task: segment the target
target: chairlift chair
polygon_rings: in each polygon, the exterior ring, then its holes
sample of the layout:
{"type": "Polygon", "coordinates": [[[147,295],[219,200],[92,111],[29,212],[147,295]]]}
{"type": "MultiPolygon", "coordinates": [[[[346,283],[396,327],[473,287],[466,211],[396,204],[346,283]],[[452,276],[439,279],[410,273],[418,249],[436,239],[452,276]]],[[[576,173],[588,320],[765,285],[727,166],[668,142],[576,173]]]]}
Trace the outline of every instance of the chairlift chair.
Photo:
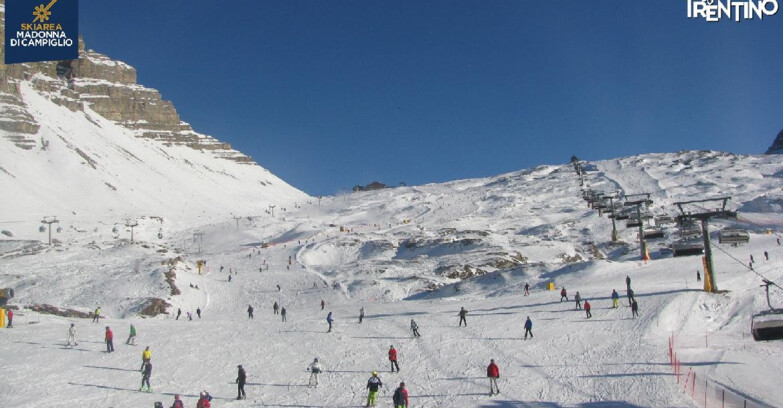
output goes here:
{"type": "Polygon", "coordinates": [[[724,243],[736,246],[740,244],[748,243],[750,238],[749,234],[747,230],[741,229],[725,229],[720,231],[719,236],[719,243],[723,244],[724,243]]]}
{"type": "Polygon", "coordinates": [[[775,284],[767,279],[763,279],[764,285],[761,286],[765,288],[766,294],[766,298],[769,309],[756,314],[752,317],[751,328],[752,335],[755,341],[763,341],[783,339],[783,309],[776,309],[772,307],[769,298],[769,286],[775,284]]]}
{"type": "Polygon", "coordinates": [[[42,225],[39,228],[39,232],[44,233],[42,232],[46,232],[46,227],[42,225]]]}
{"type": "Polygon", "coordinates": [[[626,227],[629,228],[638,227],[642,225],[643,225],[641,219],[637,218],[628,218],[628,220],[626,223],[626,227]]]}
{"type": "Polygon", "coordinates": [[[683,256],[702,255],[704,251],[704,246],[702,241],[698,240],[689,240],[683,239],[672,244],[671,247],[674,257],[683,256]]]}
{"type": "Polygon", "coordinates": [[[663,238],[664,236],[664,232],[662,228],[655,226],[650,226],[652,227],[648,227],[643,230],[643,235],[645,239],[654,239],[663,238]]]}
{"type": "Polygon", "coordinates": [[[61,233],[62,231],[62,227],[57,226],[59,227],[56,229],[56,232],[61,233]]]}

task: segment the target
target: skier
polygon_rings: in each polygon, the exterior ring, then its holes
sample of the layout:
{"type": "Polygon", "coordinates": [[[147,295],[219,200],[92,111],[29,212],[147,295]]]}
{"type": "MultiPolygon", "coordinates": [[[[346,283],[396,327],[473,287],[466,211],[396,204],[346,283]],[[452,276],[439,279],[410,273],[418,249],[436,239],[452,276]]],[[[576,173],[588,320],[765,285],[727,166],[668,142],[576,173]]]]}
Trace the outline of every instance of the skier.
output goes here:
{"type": "Polygon", "coordinates": [[[580,309],[582,308],[581,301],[581,297],[578,291],[577,291],[575,295],[576,309],[580,309]]]}
{"type": "Polygon", "coordinates": [[[627,295],[629,303],[629,306],[631,306],[634,298],[634,292],[632,289],[628,288],[627,291],[627,295]]]}
{"type": "Polygon", "coordinates": [[[459,326],[461,327],[463,322],[465,323],[465,326],[467,326],[466,318],[466,314],[469,312],[463,307],[461,307],[461,309],[458,314],[459,318],[460,318],[459,322],[459,326]]]}
{"type": "Polygon", "coordinates": [[[418,326],[416,322],[412,319],[411,320],[411,327],[414,337],[421,337],[418,331],[418,326]]]}
{"type": "Polygon", "coordinates": [[[492,358],[491,361],[487,368],[487,376],[490,380],[490,397],[494,394],[499,394],[499,389],[497,384],[497,380],[499,377],[499,369],[495,362],[492,358]]]}
{"type": "Polygon", "coordinates": [[[632,311],[632,317],[634,317],[634,318],[639,316],[638,311],[638,305],[635,299],[634,299],[632,303],[631,309],[632,311]]]}
{"type": "Polygon", "coordinates": [[[13,309],[9,309],[7,314],[8,322],[7,328],[12,328],[13,317],[14,315],[13,309]]]}
{"type": "Polygon", "coordinates": [[[151,363],[148,362],[144,368],[142,372],[142,382],[139,391],[144,391],[144,386],[146,383],[146,392],[152,392],[152,390],[149,381],[151,375],[152,367],[151,363]]]}
{"type": "Polygon", "coordinates": [[[627,275],[626,280],[626,285],[628,290],[632,289],[631,288],[631,280],[630,276],[627,275]]]}
{"type": "Polygon", "coordinates": [[[238,376],[236,380],[236,384],[238,385],[238,395],[236,399],[238,400],[246,398],[246,394],[244,388],[246,381],[246,373],[242,365],[238,365],[238,376]]]}
{"type": "Polygon", "coordinates": [[[360,308],[359,319],[359,324],[361,324],[363,320],[364,316],[364,307],[362,307],[360,308]]]}
{"type": "Polygon", "coordinates": [[[130,331],[128,339],[127,338],[126,344],[131,344],[135,345],[136,329],[134,325],[132,324],[130,324],[130,331]]]}
{"type": "Polygon", "coordinates": [[[565,287],[563,287],[560,292],[561,296],[560,302],[564,301],[563,300],[564,298],[567,302],[568,301],[567,292],[565,287]]]}
{"type": "Polygon", "coordinates": [[[407,390],[405,388],[405,383],[401,382],[399,387],[395,391],[393,395],[393,404],[395,408],[407,408],[409,403],[407,390]]]}
{"type": "Polygon", "coordinates": [[[587,300],[585,300],[584,305],[584,309],[586,313],[586,318],[590,318],[592,317],[591,312],[591,306],[587,300]]]}
{"type": "Polygon", "coordinates": [[[175,320],[178,320],[182,313],[181,309],[179,308],[178,307],[176,318],[175,320]]]}
{"type": "Polygon", "coordinates": [[[280,285],[278,285],[280,284],[276,285],[279,293],[280,292],[282,291],[282,290],[280,285]]]}
{"type": "Polygon", "coordinates": [[[140,370],[141,371],[145,370],[144,369],[145,365],[149,363],[151,359],[151,351],[149,346],[146,346],[145,350],[142,353],[142,364],[140,370]]]}
{"type": "Polygon", "coordinates": [[[229,283],[230,282],[232,281],[232,276],[230,275],[229,274],[227,279],[229,283]]]}
{"type": "Polygon", "coordinates": [[[618,308],[619,306],[619,294],[613,288],[613,291],[611,295],[611,298],[613,302],[613,306],[614,308],[618,308]]]}
{"type": "Polygon", "coordinates": [[[313,387],[317,387],[318,383],[318,374],[323,370],[319,362],[318,358],[315,358],[308,368],[311,373],[310,376],[308,386],[313,387]]]}
{"type": "Polygon", "coordinates": [[[174,402],[172,406],[169,408],[184,408],[184,405],[180,398],[180,396],[179,394],[175,394],[174,397],[174,402]]]}
{"type": "Polygon", "coordinates": [[[326,319],[329,325],[328,331],[326,332],[331,332],[332,328],[332,324],[333,320],[332,316],[332,312],[329,312],[326,319]]]}
{"type": "Polygon", "coordinates": [[[196,312],[198,316],[198,318],[201,318],[201,309],[199,308],[197,308],[196,312]]]}
{"type": "Polygon", "coordinates": [[[249,305],[247,310],[248,316],[249,319],[253,319],[253,309],[252,305],[249,305]]]}
{"type": "Polygon", "coordinates": [[[192,313],[188,311],[186,314],[188,318],[189,321],[192,321],[192,313]]]}
{"type": "Polygon", "coordinates": [[[94,312],[94,314],[92,322],[98,322],[100,317],[101,310],[99,306],[94,312]]]}
{"type": "Polygon", "coordinates": [[[764,252],[765,260],[769,260],[769,253],[765,250],[764,252]]]}
{"type": "Polygon", "coordinates": [[[526,340],[528,335],[529,333],[532,340],[533,337],[532,330],[532,322],[529,316],[528,315],[526,322],[524,323],[525,335],[524,339],[526,340]]]}
{"type": "Polygon", "coordinates": [[[66,347],[69,346],[74,345],[74,346],[78,345],[75,338],[76,334],[75,323],[71,323],[71,325],[69,329],[68,330],[68,335],[66,347]]]}
{"type": "Polygon", "coordinates": [[[110,353],[114,351],[113,342],[113,333],[108,325],[107,327],[106,325],[105,336],[105,340],[107,348],[107,352],[110,353]]]}
{"type": "Polygon", "coordinates": [[[275,301],[273,305],[273,312],[274,314],[278,314],[279,306],[277,302],[275,301]]]}
{"type": "Polygon", "coordinates": [[[391,370],[392,374],[395,370],[395,366],[396,368],[398,373],[400,371],[399,366],[397,360],[397,351],[392,344],[388,352],[388,357],[391,364],[391,370]]]}
{"type": "Polygon", "coordinates": [[[369,390],[368,398],[367,402],[366,407],[374,406],[375,404],[377,394],[380,387],[382,387],[382,381],[378,376],[377,372],[373,372],[372,377],[368,380],[366,388],[369,390]]]}
{"type": "Polygon", "coordinates": [[[200,397],[198,402],[197,403],[197,408],[210,408],[210,402],[208,398],[207,399],[208,394],[204,391],[200,393],[200,397]]]}
{"type": "Polygon", "coordinates": [[[325,304],[325,302],[322,298],[321,303],[321,310],[324,310],[325,304]]]}
{"type": "Polygon", "coordinates": [[[526,282],[524,288],[524,296],[528,296],[529,294],[529,286],[528,282],[526,282]]]}
{"type": "Polygon", "coordinates": [[[281,318],[283,322],[286,322],[286,310],[284,306],[281,310],[281,318]]]}
{"type": "Polygon", "coordinates": [[[750,263],[752,264],[756,262],[755,261],[754,258],[752,254],[749,255],[750,259],[750,263]]]}
{"type": "Polygon", "coordinates": [[[701,277],[700,272],[701,271],[697,270],[696,279],[697,277],[697,282],[701,282],[701,277]]]}

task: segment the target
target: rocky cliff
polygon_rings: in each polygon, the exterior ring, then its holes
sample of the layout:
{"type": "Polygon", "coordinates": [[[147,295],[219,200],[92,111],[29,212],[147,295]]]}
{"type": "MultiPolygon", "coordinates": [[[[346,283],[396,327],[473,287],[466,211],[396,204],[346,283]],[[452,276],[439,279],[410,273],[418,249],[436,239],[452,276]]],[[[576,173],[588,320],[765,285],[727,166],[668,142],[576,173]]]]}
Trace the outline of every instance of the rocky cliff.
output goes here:
{"type": "Polygon", "coordinates": [[[776,138],[773,143],[766,152],[766,154],[783,154],[783,130],[781,130],[778,134],[776,138]]]}
{"type": "MultiPolygon", "coordinates": [[[[20,96],[19,81],[32,81],[36,90],[52,101],[73,111],[83,110],[86,105],[101,116],[133,131],[136,137],[157,140],[166,146],[181,145],[197,150],[208,151],[215,157],[246,164],[256,164],[251,158],[231,148],[230,144],[222,142],[212,137],[195,132],[188,123],[182,121],[172,103],[163,99],[158,91],[138,84],[136,70],[129,65],[86,48],[81,38],[79,44],[79,59],[72,62],[73,83],[69,84],[64,80],[58,78],[56,72],[57,62],[46,62],[5,65],[0,63],[0,130],[6,131],[4,137],[23,149],[32,149],[38,142],[35,137],[39,126],[25,108],[25,103],[20,96]]],[[[5,35],[4,0],[0,0],[0,37],[5,35]]],[[[0,44],[0,59],[4,58],[4,44],[0,44]]]]}

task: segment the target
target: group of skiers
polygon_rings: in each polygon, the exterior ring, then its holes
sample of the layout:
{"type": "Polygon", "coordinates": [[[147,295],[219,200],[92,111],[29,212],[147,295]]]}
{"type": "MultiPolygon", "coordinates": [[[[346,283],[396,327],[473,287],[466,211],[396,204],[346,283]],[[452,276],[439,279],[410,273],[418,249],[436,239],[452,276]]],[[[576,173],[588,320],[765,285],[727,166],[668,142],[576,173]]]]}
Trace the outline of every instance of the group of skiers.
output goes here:
{"type": "MultiPolygon", "coordinates": [[[[634,292],[631,286],[631,280],[630,276],[626,276],[627,296],[632,312],[632,317],[634,318],[639,316],[638,311],[638,304],[634,296],[634,292]]],[[[579,310],[584,309],[587,318],[592,318],[591,309],[591,304],[585,299],[583,307],[582,302],[582,298],[579,292],[577,291],[574,297],[575,303],[575,309],[579,310]]],[[[613,309],[619,307],[619,295],[614,288],[611,295],[613,309]]],[[[561,295],[560,302],[564,300],[569,301],[566,288],[562,286],[560,294],[561,295]]]]}

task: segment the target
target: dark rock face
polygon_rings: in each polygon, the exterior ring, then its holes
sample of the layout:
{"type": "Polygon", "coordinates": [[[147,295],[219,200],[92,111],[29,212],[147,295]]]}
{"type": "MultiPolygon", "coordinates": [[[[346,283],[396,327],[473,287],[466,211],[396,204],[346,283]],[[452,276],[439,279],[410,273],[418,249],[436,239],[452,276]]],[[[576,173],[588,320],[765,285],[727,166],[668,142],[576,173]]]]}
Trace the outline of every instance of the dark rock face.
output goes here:
{"type": "Polygon", "coordinates": [[[766,152],[765,154],[783,154],[783,130],[781,130],[778,134],[776,138],[773,143],[766,152]]]}
{"type": "MultiPolygon", "coordinates": [[[[85,48],[84,42],[79,38],[79,59],[72,62],[74,81],[70,84],[56,75],[57,61],[6,65],[0,63],[0,118],[0,129],[6,132],[5,138],[10,140],[18,147],[30,150],[38,144],[35,135],[40,127],[28,112],[20,91],[21,81],[32,81],[35,90],[53,102],[74,111],[82,110],[86,107],[106,118],[133,131],[136,137],[157,140],[166,146],[180,145],[208,152],[215,157],[234,161],[239,163],[254,165],[253,159],[233,149],[231,145],[194,131],[189,124],[181,120],[173,104],[163,99],[158,91],[137,84],[137,72],[132,66],[85,48]]],[[[5,34],[4,13],[0,11],[0,38],[5,34]]],[[[4,44],[0,43],[0,59],[4,59],[4,44]]]]}

